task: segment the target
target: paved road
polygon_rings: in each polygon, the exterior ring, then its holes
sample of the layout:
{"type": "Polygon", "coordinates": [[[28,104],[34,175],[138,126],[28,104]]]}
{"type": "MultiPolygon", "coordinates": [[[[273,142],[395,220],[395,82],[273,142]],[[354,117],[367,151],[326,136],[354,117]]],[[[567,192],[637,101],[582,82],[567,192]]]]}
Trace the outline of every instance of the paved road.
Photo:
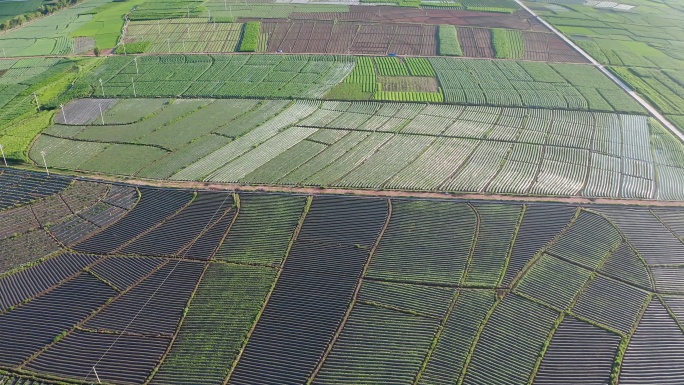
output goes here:
{"type": "Polygon", "coordinates": [[[519,5],[536,18],[543,24],[571,46],[589,61],[593,65],[607,76],[630,95],[656,119],[665,127],[671,131],[680,141],[684,142],[684,134],[671,123],[651,105],[647,101],[642,98],[625,83],[587,53],[562,33],[547,22],[519,0],[515,0],[519,5]]]}

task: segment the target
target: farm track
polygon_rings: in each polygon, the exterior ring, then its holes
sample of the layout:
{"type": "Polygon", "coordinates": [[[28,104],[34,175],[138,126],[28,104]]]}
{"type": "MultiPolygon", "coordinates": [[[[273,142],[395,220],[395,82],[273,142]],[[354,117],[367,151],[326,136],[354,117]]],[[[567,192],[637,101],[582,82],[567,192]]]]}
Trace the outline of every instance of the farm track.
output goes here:
{"type": "MultiPolygon", "coordinates": [[[[230,183],[216,183],[185,181],[168,181],[136,179],[123,179],[109,176],[88,174],[86,178],[75,172],[67,174],[85,180],[89,180],[119,183],[125,183],[137,186],[225,191],[244,192],[259,192],[286,193],[308,195],[348,195],[399,198],[437,199],[446,200],[480,200],[510,202],[524,202],[557,203],[589,205],[625,205],[671,207],[684,207],[684,201],[665,201],[638,199],[623,199],[601,198],[533,196],[492,194],[430,192],[412,191],[335,188],[318,188],[308,187],[253,185],[230,183]]],[[[22,169],[43,171],[39,168],[22,167],[22,169]]]]}

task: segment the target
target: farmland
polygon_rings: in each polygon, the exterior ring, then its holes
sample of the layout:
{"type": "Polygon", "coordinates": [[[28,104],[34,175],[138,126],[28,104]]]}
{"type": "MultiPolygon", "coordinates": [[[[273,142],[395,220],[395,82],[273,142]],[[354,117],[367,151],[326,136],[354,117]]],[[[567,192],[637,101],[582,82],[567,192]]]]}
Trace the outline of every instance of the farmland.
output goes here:
{"type": "MultiPolygon", "coordinates": [[[[41,151],[45,151],[48,167],[116,174],[156,179],[199,180],[215,182],[443,191],[682,200],[680,180],[684,167],[681,145],[654,121],[639,115],[516,108],[475,107],[377,102],[296,102],[242,99],[112,100],[86,99],[79,102],[79,111],[67,107],[67,125],[62,123],[63,115],[37,139],[30,152],[31,159],[42,164],[41,151]],[[130,114],[125,121],[118,117],[133,103],[141,107],[139,115],[130,114]],[[198,121],[213,122],[189,131],[185,128],[198,121]],[[127,159],[124,163],[112,162],[117,159],[127,159]],[[105,111],[101,118],[98,105],[105,111]]],[[[387,71],[397,71],[388,60],[387,71]]]]}
{"type": "MultiPolygon", "coordinates": [[[[682,242],[675,234],[658,229],[679,227],[680,208],[669,208],[669,217],[656,208],[632,207],[626,212],[607,206],[366,198],[357,197],[250,194],[137,187],[8,170],[0,174],[3,195],[19,186],[37,201],[8,200],[0,215],[18,219],[25,209],[57,215],[55,224],[46,219],[16,227],[17,233],[0,240],[11,247],[24,236],[38,246],[59,240],[52,248],[40,247],[18,265],[11,264],[12,255],[2,253],[0,321],[4,349],[0,359],[5,378],[31,377],[40,383],[91,381],[96,375],[109,383],[209,384],[258,383],[267,376],[277,382],[362,383],[370,378],[391,382],[511,384],[529,380],[543,384],[561,378],[574,383],[639,383],[664,360],[677,360],[677,350],[661,350],[658,361],[650,359],[663,341],[681,339],[678,316],[684,291],[673,276],[651,275],[661,265],[679,267],[682,259],[644,259],[640,255],[665,255],[669,251],[643,239],[653,236],[663,244],[682,242]],[[9,342],[20,329],[31,333],[19,344],[9,342]],[[645,274],[647,285],[629,279],[637,270],[645,274]],[[267,225],[275,237],[267,241],[257,229],[267,225]],[[306,327],[297,332],[281,321],[286,318],[306,327]],[[53,198],[58,196],[68,212],[61,215],[53,198]],[[505,346],[515,346],[516,356],[507,356],[505,346]],[[628,270],[609,264],[618,257],[628,270]],[[264,245],[260,252],[245,246],[264,245]],[[58,228],[73,229],[67,235],[58,228]],[[38,231],[52,236],[39,238],[38,231]]],[[[678,379],[676,371],[663,371],[664,378],[678,379]]]]}
{"type": "Polygon", "coordinates": [[[645,1],[630,1],[629,4],[611,3],[605,4],[589,2],[584,5],[579,4],[565,5],[555,10],[545,6],[533,5],[533,9],[570,38],[602,64],[609,65],[612,71],[671,120],[679,129],[684,129],[684,110],[682,110],[684,90],[681,79],[681,71],[684,60],[683,52],[678,43],[684,35],[681,20],[684,14],[681,8],[668,1],[661,7],[645,1]],[[600,7],[612,6],[615,11],[608,11],[600,7]]]}
{"type": "Polygon", "coordinates": [[[667,120],[684,127],[683,8],[670,0],[621,3],[572,0],[211,0],[0,0],[0,271],[0,385],[291,385],[426,385],[683,384],[684,345],[684,137],[667,120]]]}

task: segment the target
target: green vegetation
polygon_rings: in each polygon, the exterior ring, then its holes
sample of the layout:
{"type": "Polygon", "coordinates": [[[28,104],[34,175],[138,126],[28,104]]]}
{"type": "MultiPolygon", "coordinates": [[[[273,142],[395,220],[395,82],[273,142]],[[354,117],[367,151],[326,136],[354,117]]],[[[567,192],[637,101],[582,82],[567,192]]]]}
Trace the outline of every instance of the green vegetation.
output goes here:
{"type": "Polygon", "coordinates": [[[438,45],[438,49],[439,55],[444,56],[461,56],[463,55],[457,35],[457,30],[455,26],[447,25],[439,25],[438,45]]]}
{"type": "Polygon", "coordinates": [[[128,23],[124,39],[117,49],[117,53],[123,53],[123,42],[127,52],[131,53],[129,47],[134,44],[145,44],[136,49],[136,51],[154,53],[187,53],[222,52],[236,52],[243,30],[243,23],[211,23],[209,18],[182,18],[180,19],[132,21],[128,23]]]}
{"type": "Polygon", "coordinates": [[[66,7],[74,5],[80,1],[76,0],[61,0],[55,1],[33,0],[22,0],[20,1],[4,1],[0,2],[0,31],[16,28],[26,23],[41,17],[50,15],[66,7]]]}
{"type": "Polygon", "coordinates": [[[68,90],[72,81],[78,76],[81,68],[89,69],[95,62],[91,60],[74,61],[61,59],[23,59],[16,61],[10,61],[3,63],[10,67],[0,80],[13,81],[17,83],[0,85],[0,141],[8,158],[17,161],[26,161],[28,148],[37,134],[43,129],[49,125],[52,114],[48,112],[35,113],[37,109],[35,102],[36,96],[43,109],[52,109],[55,105],[68,90]]]}
{"type": "Polygon", "coordinates": [[[409,76],[408,69],[404,63],[395,57],[378,57],[374,59],[378,74],[382,76],[409,76]]]}
{"type": "MultiPolygon", "coordinates": [[[[76,169],[85,166],[105,172],[113,172],[108,164],[88,161],[115,142],[122,149],[145,148],[152,159],[132,159],[127,174],[153,178],[270,184],[461,191],[522,194],[527,191],[541,195],[582,195],[592,197],[638,197],[644,199],[682,197],[681,183],[672,173],[684,168],[684,159],[677,155],[684,147],[661,127],[642,116],[555,110],[489,107],[471,107],[437,104],[328,101],[300,101],[293,103],[286,100],[181,99],[169,105],[165,99],[123,100],[105,113],[105,126],[99,124],[96,103],[90,126],[53,125],[38,138],[31,151],[32,160],[38,159],[40,150],[46,151],[49,164],[56,168],[76,169]],[[631,156],[651,174],[618,166],[631,156]],[[629,156],[621,151],[623,145],[633,149],[629,156]],[[556,178],[563,178],[564,184],[552,183],[556,178]],[[652,145],[658,157],[650,157],[652,145]],[[631,178],[639,178],[643,183],[633,183],[631,178]],[[160,151],[167,154],[155,158],[160,151]]],[[[602,252],[580,249],[579,255],[560,241],[552,250],[562,256],[592,268],[616,245],[613,227],[596,226],[612,243],[603,246],[602,252]]],[[[473,265],[473,284],[496,277],[497,264],[486,265],[488,251],[482,250],[473,265]]]]}
{"type": "Polygon", "coordinates": [[[684,64],[684,48],[676,42],[684,38],[684,9],[673,2],[653,3],[641,0],[637,0],[624,4],[616,5],[614,11],[576,4],[565,6],[563,12],[556,12],[532,2],[532,8],[552,24],[561,30],[599,62],[606,65],[637,92],[662,113],[673,123],[684,131],[684,87],[679,75],[684,64]]]}
{"type": "Polygon", "coordinates": [[[374,100],[398,101],[405,102],[428,102],[439,103],[443,102],[443,96],[441,92],[401,92],[383,91],[379,88],[374,95],[374,100]]]}
{"type": "Polygon", "coordinates": [[[203,0],[155,0],[153,1],[145,1],[137,6],[132,11],[129,16],[131,20],[145,20],[168,19],[188,17],[195,17],[199,16],[205,11],[205,7],[202,6],[203,0]]]}
{"type": "Polygon", "coordinates": [[[27,151],[36,136],[43,130],[50,125],[52,119],[53,113],[49,111],[43,111],[39,113],[20,121],[19,121],[5,129],[0,137],[0,140],[4,150],[6,158],[13,161],[24,162],[28,161],[27,151]]]}
{"type": "Polygon", "coordinates": [[[403,59],[408,68],[411,76],[415,76],[434,77],[435,73],[433,68],[429,61],[425,58],[418,58],[408,57],[403,59]]]}
{"type": "Polygon", "coordinates": [[[143,3],[147,0],[127,0],[129,1],[114,2],[108,3],[92,11],[93,16],[91,20],[72,33],[72,36],[83,36],[95,38],[97,48],[101,49],[110,49],[116,46],[124,24],[124,17],[130,10],[143,3]]]}
{"type": "Polygon", "coordinates": [[[521,59],[524,55],[524,43],[521,31],[496,28],[491,30],[492,40],[492,44],[496,58],[505,59],[521,59]]]}
{"type": "Polygon", "coordinates": [[[462,61],[444,58],[431,58],[430,61],[436,73],[447,103],[461,103],[482,105],[522,106],[551,108],[590,109],[631,113],[644,113],[643,109],[628,95],[595,68],[568,64],[552,64],[533,62],[498,61],[484,60],[466,60],[462,61]]]}
{"type": "Polygon", "coordinates": [[[260,33],[260,22],[249,22],[244,24],[244,28],[240,44],[239,51],[242,52],[253,52],[257,51],[258,42],[260,33]]]}
{"type": "Polygon", "coordinates": [[[359,57],[357,61],[356,65],[349,75],[344,81],[346,83],[357,84],[361,86],[361,91],[364,93],[374,93],[377,85],[376,74],[373,58],[365,57],[359,57]]]}
{"type": "Polygon", "coordinates": [[[250,329],[261,309],[275,276],[275,270],[262,267],[232,265],[213,263],[208,268],[188,308],[176,340],[163,363],[152,379],[156,383],[177,382],[178,378],[195,383],[203,383],[207,381],[221,382],[226,376],[250,329]]]}
{"type": "Polygon", "coordinates": [[[119,54],[138,54],[147,52],[149,47],[153,43],[149,42],[134,42],[132,43],[128,43],[124,45],[118,45],[114,53],[119,54]]]}
{"type": "Polygon", "coordinates": [[[95,96],[100,97],[104,88],[104,97],[133,97],[133,81],[137,97],[175,96],[194,97],[243,97],[308,98],[320,98],[327,93],[330,88],[341,81],[354,67],[354,57],[332,56],[318,56],[234,55],[230,56],[188,55],[175,55],[153,56],[137,57],[137,71],[134,58],[125,56],[109,57],[104,60],[103,64],[80,81],[90,86],[94,91],[95,96]],[[103,87],[100,86],[99,79],[103,79],[103,87]]]}
{"type": "Polygon", "coordinates": [[[240,201],[240,209],[238,217],[225,241],[216,254],[216,259],[229,262],[275,266],[279,266],[285,256],[299,219],[302,214],[306,201],[305,197],[288,196],[242,195],[240,201]]]}

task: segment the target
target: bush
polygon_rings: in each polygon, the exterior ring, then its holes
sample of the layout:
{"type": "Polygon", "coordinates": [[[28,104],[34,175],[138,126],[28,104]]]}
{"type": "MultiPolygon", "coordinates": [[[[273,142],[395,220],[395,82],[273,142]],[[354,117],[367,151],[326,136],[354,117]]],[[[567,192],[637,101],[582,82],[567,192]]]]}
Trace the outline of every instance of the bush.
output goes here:
{"type": "Polygon", "coordinates": [[[439,25],[439,40],[438,45],[439,55],[446,56],[462,56],[462,51],[458,40],[456,27],[451,25],[439,25]]]}
{"type": "Polygon", "coordinates": [[[238,50],[241,52],[255,52],[257,49],[260,30],[260,22],[247,22],[244,26],[242,39],[238,50]]]}

